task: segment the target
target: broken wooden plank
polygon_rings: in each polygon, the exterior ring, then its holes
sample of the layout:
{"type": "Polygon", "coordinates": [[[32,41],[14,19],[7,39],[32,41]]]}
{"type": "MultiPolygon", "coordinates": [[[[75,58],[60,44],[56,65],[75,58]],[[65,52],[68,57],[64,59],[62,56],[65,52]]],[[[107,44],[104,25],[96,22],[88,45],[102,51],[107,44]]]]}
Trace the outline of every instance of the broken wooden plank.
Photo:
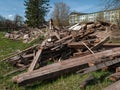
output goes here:
{"type": "Polygon", "coordinates": [[[95,57],[94,53],[95,54],[84,42],[81,43],[91,52],[94,56],[95,57]]]}
{"type": "Polygon", "coordinates": [[[60,43],[64,42],[64,41],[72,38],[72,35],[70,35],[65,37],[61,39],[60,39],[54,43],[60,43]]]}
{"type": "Polygon", "coordinates": [[[35,55],[33,53],[31,54],[24,55],[21,57],[26,58],[33,57],[35,55]]]}
{"type": "Polygon", "coordinates": [[[58,38],[56,39],[60,40],[60,35],[59,37],[58,33],[54,32],[54,35],[58,38]]]}
{"type": "Polygon", "coordinates": [[[115,56],[119,56],[120,54],[120,48],[115,48],[113,49],[104,51],[96,53],[95,52],[96,58],[96,60],[91,54],[83,57],[79,57],[71,59],[70,59],[63,61],[51,64],[52,65],[49,65],[42,67],[39,69],[29,72],[24,73],[17,76],[13,77],[13,81],[21,85],[24,85],[30,83],[34,81],[40,80],[44,80],[60,76],[66,73],[76,72],[77,71],[81,68],[82,70],[83,66],[83,65],[87,64],[92,61],[96,62],[100,62],[101,60],[100,58],[104,57],[108,57],[112,55],[115,57],[115,56]],[[81,67],[82,65],[82,69],[81,67]]]}
{"type": "Polygon", "coordinates": [[[15,56],[20,55],[20,54],[25,52],[31,49],[33,49],[39,46],[39,44],[35,45],[34,45],[24,50],[12,55],[2,60],[3,61],[7,61],[5,62],[9,61],[9,59],[15,56]]]}
{"type": "Polygon", "coordinates": [[[109,49],[113,48],[120,47],[120,43],[106,43],[102,45],[102,48],[109,49]]]}
{"type": "Polygon", "coordinates": [[[117,59],[104,62],[101,63],[87,68],[77,71],[77,73],[80,73],[78,74],[83,75],[91,72],[96,71],[105,67],[108,67],[115,64],[120,63],[120,59],[117,58],[117,59]]]}
{"type": "Polygon", "coordinates": [[[42,51],[44,48],[46,42],[46,38],[41,44],[40,48],[39,49],[33,59],[32,64],[31,62],[29,69],[28,67],[28,72],[30,72],[34,70],[35,66],[37,63],[41,55],[42,51]]]}
{"type": "MultiPolygon", "coordinates": [[[[83,44],[90,52],[91,53],[94,55],[92,56],[96,58],[95,53],[83,42],[82,41],[83,44]]],[[[92,66],[94,65],[94,61],[93,64],[91,61],[89,64],[89,66],[93,65],[92,66]]]]}
{"type": "Polygon", "coordinates": [[[105,47],[120,47],[120,43],[106,43],[102,45],[105,47]]]}
{"type": "Polygon", "coordinates": [[[104,90],[120,90],[120,80],[116,82],[103,89],[104,90]]]}
{"type": "Polygon", "coordinates": [[[94,45],[95,46],[90,49],[92,50],[96,50],[97,49],[101,46],[107,41],[110,39],[110,36],[107,36],[105,37],[98,43],[94,45]]]}
{"type": "Polygon", "coordinates": [[[78,53],[74,53],[72,58],[77,57],[81,57],[87,55],[91,54],[89,53],[91,52],[76,52],[78,53]]]}
{"type": "Polygon", "coordinates": [[[70,47],[81,46],[82,44],[82,42],[92,42],[96,40],[96,38],[94,39],[83,40],[78,42],[74,42],[68,43],[68,47],[70,47]]]}
{"type": "Polygon", "coordinates": [[[68,47],[77,49],[81,49],[85,46],[80,42],[70,42],[72,43],[68,43],[68,47]]]}
{"type": "Polygon", "coordinates": [[[120,79],[120,72],[117,72],[113,74],[108,77],[111,81],[116,81],[120,79]]]}
{"type": "Polygon", "coordinates": [[[85,46],[81,43],[84,42],[89,42],[97,40],[95,39],[91,39],[89,40],[84,40],[77,42],[72,42],[67,44],[67,46],[72,48],[79,49],[83,48],[85,46]]]}
{"type": "Polygon", "coordinates": [[[91,75],[88,77],[80,83],[80,88],[83,89],[85,88],[87,84],[91,83],[95,78],[95,77],[91,75]]]}
{"type": "Polygon", "coordinates": [[[28,65],[22,68],[17,69],[13,71],[6,73],[8,74],[3,75],[3,77],[4,77],[8,76],[17,72],[22,72],[23,71],[28,67],[30,66],[28,65]]]}
{"type": "MultiPolygon", "coordinates": [[[[90,46],[89,51],[94,54],[93,52],[92,51],[92,50],[96,50],[97,49],[101,46],[108,40],[109,40],[109,36],[108,36],[104,38],[98,43],[97,43],[91,47],[90,46]]],[[[79,48],[83,49],[81,48],[85,47],[88,49],[88,45],[87,48],[86,46],[81,43],[83,42],[75,42],[71,44],[68,44],[69,47],[77,48],[81,49],[79,48]]],[[[80,52],[76,52],[78,53],[74,53],[74,56],[81,56],[83,54],[80,52]]],[[[86,52],[87,52],[87,51],[86,50],[86,52]]],[[[94,56],[95,56],[96,55],[94,55],[94,56]]]]}
{"type": "Polygon", "coordinates": [[[116,72],[120,72],[120,67],[117,67],[116,70],[116,72]]]}
{"type": "Polygon", "coordinates": [[[31,64],[30,65],[29,69],[28,67],[28,72],[30,72],[34,70],[35,66],[39,59],[42,52],[43,48],[40,48],[37,52],[31,64]]]}

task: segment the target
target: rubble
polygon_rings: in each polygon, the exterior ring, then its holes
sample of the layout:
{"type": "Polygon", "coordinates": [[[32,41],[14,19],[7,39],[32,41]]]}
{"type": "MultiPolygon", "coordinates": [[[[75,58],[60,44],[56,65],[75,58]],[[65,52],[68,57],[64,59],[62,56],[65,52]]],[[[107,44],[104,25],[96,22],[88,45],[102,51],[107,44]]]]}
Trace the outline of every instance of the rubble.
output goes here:
{"type": "Polygon", "coordinates": [[[7,32],[5,35],[5,37],[13,40],[23,40],[23,43],[29,43],[36,39],[41,35],[42,37],[43,33],[40,29],[34,28],[35,29],[31,28],[24,28],[22,29],[17,31],[13,31],[9,33],[7,32]]]}
{"type": "Polygon", "coordinates": [[[99,21],[97,22],[92,22],[84,23],[82,24],[78,23],[70,27],[69,26],[69,30],[74,30],[72,31],[77,30],[85,30],[88,29],[86,30],[90,29],[94,29],[95,28],[97,30],[105,30],[107,26],[108,27],[109,26],[110,28],[112,24],[105,22],[99,21]]]}
{"type": "MultiPolygon", "coordinates": [[[[21,85],[25,85],[26,83],[30,83],[37,80],[44,80],[57,77],[61,75],[67,74],[72,72],[76,72],[78,70],[84,68],[82,69],[89,67],[88,63],[89,64],[92,64],[92,67],[95,63],[95,65],[101,63],[101,62],[105,62],[111,60],[111,59],[106,60],[108,59],[101,60],[102,57],[107,57],[109,58],[112,54],[114,58],[115,57],[116,57],[120,55],[120,51],[119,53],[120,48],[116,48],[114,49],[105,51],[96,53],[95,56],[96,54],[95,58],[94,56],[90,54],[82,57],[80,57],[69,59],[55,63],[39,68],[41,69],[34,70],[30,72],[26,72],[22,74],[18,75],[14,77],[13,76],[13,81],[21,85]]],[[[119,63],[120,61],[119,59],[117,63],[119,63]]],[[[113,62],[115,61],[113,60],[112,60],[113,62]]]]}
{"type": "MultiPolygon", "coordinates": [[[[42,44],[31,47],[25,50],[20,52],[13,56],[6,58],[4,61],[11,63],[12,65],[23,69],[28,67],[28,71],[19,75],[15,76],[12,80],[17,83],[21,85],[24,85],[34,81],[41,80],[45,80],[61,76],[62,75],[71,73],[76,72],[80,73],[82,75],[91,72],[99,70],[120,63],[120,47],[119,49],[120,44],[115,44],[105,43],[110,39],[111,33],[111,25],[110,23],[102,22],[88,22],[90,23],[78,24],[77,24],[64,30],[48,30],[45,36],[47,36],[45,40],[42,43],[42,44]],[[48,65],[48,62],[50,62],[53,64],[48,65]]],[[[25,33],[22,38],[28,41],[30,36],[31,38],[31,34],[29,37],[29,33],[25,33]]],[[[39,36],[42,32],[38,33],[37,30],[35,33],[39,36]]],[[[8,34],[6,34],[6,37],[8,37],[8,34]]],[[[30,30],[32,31],[30,33],[34,31],[30,30]]],[[[22,69],[17,69],[20,70],[22,69]]]]}

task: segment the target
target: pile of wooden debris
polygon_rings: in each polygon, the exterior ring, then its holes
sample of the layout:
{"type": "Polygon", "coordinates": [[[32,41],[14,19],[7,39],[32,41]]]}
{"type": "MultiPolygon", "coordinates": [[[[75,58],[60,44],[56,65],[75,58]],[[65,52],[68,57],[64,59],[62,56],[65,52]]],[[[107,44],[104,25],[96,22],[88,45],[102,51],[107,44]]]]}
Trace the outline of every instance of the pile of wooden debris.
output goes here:
{"type": "MultiPolygon", "coordinates": [[[[73,29],[72,30],[73,26],[71,27],[67,30],[58,31],[54,31],[48,30],[48,37],[41,43],[43,44],[33,46],[25,50],[20,52],[5,59],[3,60],[10,63],[14,66],[20,68],[16,70],[9,73],[4,76],[6,76],[15,72],[18,71],[25,70],[23,69],[28,68],[28,71],[19,75],[15,76],[12,80],[17,83],[21,85],[24,85],[39,80],[45,80],[61,76],[62,75],[76,72],[81,74],[82,75],[91,72],[101,69],[107,68],[116,64],[120,63],[120,44],[115,44],[105,43],[109,40],[111,32],[111,24],[104,22],[95,23],[93,22],[89,22],[91,23],[87,23],[77,30],[73,29]]],[[[74,28],[77,27],[78,29],[78,26],[74,26],[74,28]]]]}
{"type": "Polygon", "coordinates": [[[13,40],[23,40],[23,43],[28,43],[34,40],[39,37],[39,36],[43,34],[43,33],[40,29],[34,28],[35,29],[31,28],[24,28],[17,31],[14,31],[9,33],[9,32],[5,34],[5,37],[13,40]]]}

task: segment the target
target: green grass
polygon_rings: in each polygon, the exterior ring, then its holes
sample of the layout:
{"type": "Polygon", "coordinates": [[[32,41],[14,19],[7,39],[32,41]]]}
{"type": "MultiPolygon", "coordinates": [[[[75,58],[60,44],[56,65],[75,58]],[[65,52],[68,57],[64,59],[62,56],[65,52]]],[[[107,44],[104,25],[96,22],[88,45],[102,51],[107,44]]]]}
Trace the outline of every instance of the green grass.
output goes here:
{"type": "Polygon", "coordinates": [[[14,52],[18,50],[22,50],[35,44],[36,43],[40,43],[39,39],[37,39],[34,41],[28,44],[22,43],[23,42],[19,40],[19,41],[12,40],[5,38],[4,37],[4,32],[0,32],[0,60],[4,58],[9,55],[9,54],[14,52]]]}
{"type": "Polygon", "coordinates": [[[102,75],[109,74],[109,72],[105,72],[99,71],[100,72],[91,73],[96,79],[92,82],[84,89],[80,89],[80,83],[91,74],[88,74],[81,76],[78,74],[73,74],[65,76],[63,76],[60,78],[56,80],[51,81],[53,82],[39,83],[35,85],[26,87],[26,90],[99,90],[103,89],[103,88],[111,83],[111,82],[104,78],[104,80],[99,79],[102,75]]]}
{"type": "MultiPolygon", "coordinates": [[[[58,80],[53,80],[50,82],[47,81],[45,82],[40,81],[32,84],[33,85],[28,86],[20,87],[16,84],[15,84],[11,81],[12,77],[18,74],[17,72],[16,74],[5,77],[2,76],[4,75],[10,71],[14,70],[16,68],[14,68],[10,65],[6,63],[2,62],[0,62],[0,90],[80,90],[80,84],[83,80],[89,76],[89,74],[83,75],[85,76],[81,76],[78,74],[74,74],[63,76],[57,79],[58,80]]],[[[0,32],[0,60],[1,60],[6,57],[9,53],[11,53],[19,49],[20,50],[21,50],[33,45],[34,44],[39,42],[39,39],[38,39],[33,42],[29,44],[25,44],[21,42],[23,41],[15,41],[4,38],[4,36],[3,32],[0,32]]],[[[97,72],[91,73],[95,78],[95,80],[88,85],[87,85],[86,89],[82,89],[85,90],[100,90],[108,85],[112,83],[112,82],[107,79],[106,80],[104,76],[103,78],[103,75],[110,74],[110,72],[107,72],[99,71],[97,72]]]]}

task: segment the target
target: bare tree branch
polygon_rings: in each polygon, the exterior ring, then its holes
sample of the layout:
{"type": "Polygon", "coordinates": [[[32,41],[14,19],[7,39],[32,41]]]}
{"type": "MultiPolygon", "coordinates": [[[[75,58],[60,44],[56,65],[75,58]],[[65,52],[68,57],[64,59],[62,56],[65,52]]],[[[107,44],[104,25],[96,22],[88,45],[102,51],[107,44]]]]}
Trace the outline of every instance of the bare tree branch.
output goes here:
{"type": "Polygon", "coordinates": [[[54,3],[54,9],[52,13],[52,17],[55,25],[59,26],[59,27],[68,25],[69,24],[68,20],[69,22],[69,17],[70,7],[66,5],[66,4],[62,2],[57,2],[59,3],[54,3]]]}

